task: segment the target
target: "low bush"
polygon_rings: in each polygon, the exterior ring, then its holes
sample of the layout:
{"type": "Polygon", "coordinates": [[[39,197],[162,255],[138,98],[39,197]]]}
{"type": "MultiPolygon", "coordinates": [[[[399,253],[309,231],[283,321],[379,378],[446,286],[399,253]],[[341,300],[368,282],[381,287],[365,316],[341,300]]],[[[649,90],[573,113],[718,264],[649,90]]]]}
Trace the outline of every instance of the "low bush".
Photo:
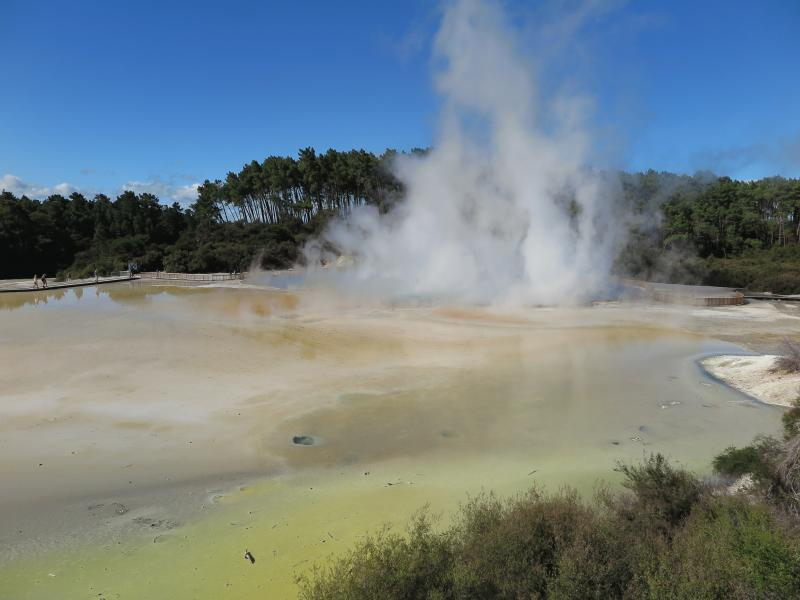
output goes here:
{"type": "Polygon", "coordinates": [[[775,369],[790,373],[795,373],[800,372],[800,343],[787,338],[782,341],[780,349],[780,356],[775,362],[775,369]]]}
{"type": "Polygon", "coordinates": [[[715,457],[713,461],[713,467],[716,473],[733,477],[739,477],[746,474],[750,474],[762,468],[762,461],[757,449],[753,446],[748,446],[741,448],[730,446],[723,452],[715,457]]]}
{"type": "Polygon", "coordinates": [[[688,471],[672,467],[662,454],[652,455],[640,465],[620,464],[617,469],[626,477],[622,485],[633,493],[632,501],[624,504],[621,514],[630,520],[635,520],[646,526],[653,526],[662,531],[668,531],[681,523],[688,515],[702,493],[702,488],[698,479],[688,471]]]}
{"type": "Polygon", "coordinates": [[[560,566],[576,546],[583,546],[598,524],[598,517],[593,511],[582,504],[573,490],[548,497],[533,489],[527,494],[505,503],[500,502],[491,497],[478,498],[463,507],[453,540],[457,559],[455,563],[452,594],[456,598],[502,598],[543,597],[559,574],[560,566]]]}
{"type": "Polygon", "coordinates": [[[780,442],[769,436],[757,436],[751,445],[740,448],[730,447],[714,458],[712,463],[715,473],[731,477],[739,477],[746,474],[751,474],[756,482],[769,486],[774,478],[777,463],[781,455],[782,449],[780,442]]]}
{"type": "Polygon", "coordinates": [[[793,244],[790,246],[778,247],[762,250],[751,249],[738,256],[724,258],[708,257],[705,261],[705,272],[702,278],[704,284],[740,288],[756,292],[770,292],[778,294],[793,294],[800,293],[800,246],[793,244]]]}
{"type": "Polygon", "coordinates": [[[772,501],[788,513],[796,517],[800,514],[800,436],[795,436],[785,442],[784,450],[775,470],[775,478],[769,492],[772,501]]]}
{"type": "Polygon", "coordinates": [[[782,422],[784,430],[784,437],[787,439],[797,436],[800,432],[800,398],[793,400],[792,406],[782,415],[782,422]]]}
{"type": "Polygon", "coordinates": [[[738,497],[722,497],[699,505],[675,536],[672,543],[659,558],[658,567],[648,578],[649,597],[656,599],[773,599],[796,598],[800,592],[800,543],[796,535],[779,522],[770,508],[738,497]]]}
{"type": "Polygon", "coordinates": [[[663,456],[653,455],[638,465],[620,465],[628,492],[622,494],[600,493],[597,502],[586,504],[570,489],[548,495],[535,490],[505,502],[486,494],[464,504],[450,527],[437,530],[425,512],[416,515],[405,536],[383,530],[328,566],[300,580],[300,597],[306,600],[360,599],[423,600],[552,598],[557,599],[589,598],[710,599],[781,598],[800,597],[800,540],[794,528],[766,502],[711,494],[691,472],[671,466],[663,456]]]}
{"type": "Polygon", "coordinates": [[[300,598],[311,599],[363,599],[384,598],[388,600],[397,599],[443,599],[452,597],[455,555],[450,533],[435,533],[432,520],[424,509],[412,519],[405,536],[383,529],[376,535],[368,538],[349,553],[326,568],[316,570],[312,575],[299,581],[301,587],[300,598]]]}

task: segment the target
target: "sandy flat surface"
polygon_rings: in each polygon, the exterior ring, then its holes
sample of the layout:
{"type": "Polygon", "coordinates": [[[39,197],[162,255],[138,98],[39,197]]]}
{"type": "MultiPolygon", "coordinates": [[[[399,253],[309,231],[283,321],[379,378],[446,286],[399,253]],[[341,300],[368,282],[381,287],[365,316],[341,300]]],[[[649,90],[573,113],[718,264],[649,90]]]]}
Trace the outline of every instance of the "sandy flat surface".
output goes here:
{"type": "Polygon", "coordinates": [[[177,287],[134,282],[94,288],[0,295],[0,478],[14,483],[0,487],[0,585],[18,592],[16,598],[87,597],[116,590],[123,597],[250,598],[266,583],[281,597],[291,597],[293,574],[390,519],[398,522],[430,499],[443,509],[484,488],[512,494],[536,482],[590,486],[620,461],[658,450],[703,470],[718,449],[779,429],[780,410],[753,402],[707,377],[694,361],[710,353],[727,354],[776,346],[787,331],[800,331],[798,313],[766,303],[716,309],[618,303],[566,308],[510,308],[368,304],[316,290],[286,291],[234,285],[177,287]],[[244,543],[259,556],[257,572],[240,558],[244,543]],[[299,435],[312,437],[315,445],[304,447],[291,443],[299,435]]]}
{"type": "Polygon", "coordinates": [[[776,355],[744,356],[722,355],[704,359],[701,363],[705,369],[715,377],[721,380],[738,390],[763,402],[780,406],[790,406],[800,395],[800,373],[788,373],[775,370],[776,355]]]}

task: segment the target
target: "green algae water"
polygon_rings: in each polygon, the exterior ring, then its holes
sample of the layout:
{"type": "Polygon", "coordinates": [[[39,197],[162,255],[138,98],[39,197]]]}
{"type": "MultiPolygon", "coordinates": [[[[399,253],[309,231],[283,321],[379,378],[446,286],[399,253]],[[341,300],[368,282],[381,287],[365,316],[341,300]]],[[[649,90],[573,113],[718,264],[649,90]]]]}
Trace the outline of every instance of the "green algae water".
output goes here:
{"type": "Polygon", "coordinates": [[[357,306],[309,291],[300,293],[253,288],[176,288],[124,284],[102,289],[0,300],[0,443],[0,468],[5,484],[0,492],[0,598],[293,598],[296,578],[385,524],[400,528],[424,504],[444,521],[469,496],[490,490],[506,496],[536,485],[550,490],[570,484],[588,495],[601,480],[615,482],[615,463],[659,451],[702,473],[721,449],[778,429],[781,414],[707,378],[696,363],[708,354],[741,352],[743,348],[718,340],[736,324],[737,312],[613,305],[570,309],[495,310],[357,306]],[[243,558],[246,549],[255,557],[254,565],[243,558]]]}

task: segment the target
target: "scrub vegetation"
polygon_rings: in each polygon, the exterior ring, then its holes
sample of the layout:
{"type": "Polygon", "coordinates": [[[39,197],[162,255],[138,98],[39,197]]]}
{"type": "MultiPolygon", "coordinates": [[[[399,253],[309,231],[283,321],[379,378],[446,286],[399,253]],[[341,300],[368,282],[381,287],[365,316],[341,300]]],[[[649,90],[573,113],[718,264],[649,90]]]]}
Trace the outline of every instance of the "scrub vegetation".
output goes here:
{"type": "Polygon", "coordinates": [[[415,516],[404,534],[385,529],[365,539],[345,555],[299,580],[303,600],[366,599],[517,599],[522,598],[775,599],[800,597],[800,485],[800,440],[795,431],[796,418],[787,423],[785,441],[762,437],[745,449],[729,448],[713,461],[717,476],[704,481],[656,454],[635,465],[620,464],[625,491],[617,493],[602,488],[591,502],[583,501],[569,488],[550,495],[535,489],[513,499],[501,500],[488,493],[464,503],[451,526],[441,528],[425,509],[415,516]],[[753,484],[733,492],[727,485],[746,473],[753,484]]]}
{"type": "Polygon", "coordinates": [[[782,342],[780,348],[780,354],[775,363],[775,370],[791,373],[795,373],[800,372],[800,343],[787,337],[782,342]]]}
{"type": "MultiPolygon", "coordinates": [[[[255,259],[265,268],[288,267],[301,259],[300,250],[309,238],[319,233],[333,216],[346,216],[355,208],[368,204],[383,212],[404,198],[404,186],[393,174],[390,166],[397,153],[390,149],[380,156],[362,150],[317,152],[307,147],[296,158],[275,156],[245,164],[239,172],[229,172],[224,180],[205,181],[199,188],[197,201],[189,207],[163,205],[151,194],[126,191],[113,200],[101,194],[89,199],[76,192],[67,198],[56,194],[42,201],[0,192],[0,277],[28,277],[35,273],[69,272],[74,278],[97,270],[102,273],[125,269],[131,260],[141,269],[198,272],[245,270],[255,259]]],[[[689,176],[649,171],[645,173],[606,173],[613,197],[623,205],[621,225],[629,229],[627,244],[616,259],[617,274],[676,283],[709,284],[780,293],[800,293],[800,181],[775,177],[745,183],[705,173],[689,176]]],[[[412,150],[411,154],[424,155],[426,150],[412,150]]]]}

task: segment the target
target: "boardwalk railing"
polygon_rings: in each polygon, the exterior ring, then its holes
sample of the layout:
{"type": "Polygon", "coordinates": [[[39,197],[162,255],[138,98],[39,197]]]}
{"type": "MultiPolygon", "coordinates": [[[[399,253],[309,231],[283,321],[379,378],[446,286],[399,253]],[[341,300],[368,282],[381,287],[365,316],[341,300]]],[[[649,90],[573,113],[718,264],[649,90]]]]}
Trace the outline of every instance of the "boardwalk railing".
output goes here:
{"type": "Polygon", "coordinates": [[[142,272],[137,274],[142,278],[152,279],[171,280],[196,281],[220,281],[237,280],[245,278],[243,273],[174,273],[156,271],[158,272],[142,272]]]}
{"type": "Polygon", "coordinates": [[[635,296],[663,303],[713,307],[722,306],[742,305],[746,303],[746,298],[742,293],[732,289],[709,286],[698,286],[658,283],[629,279],[621,279],[620,281],[627,290],[635,292],[635,296]]]}

